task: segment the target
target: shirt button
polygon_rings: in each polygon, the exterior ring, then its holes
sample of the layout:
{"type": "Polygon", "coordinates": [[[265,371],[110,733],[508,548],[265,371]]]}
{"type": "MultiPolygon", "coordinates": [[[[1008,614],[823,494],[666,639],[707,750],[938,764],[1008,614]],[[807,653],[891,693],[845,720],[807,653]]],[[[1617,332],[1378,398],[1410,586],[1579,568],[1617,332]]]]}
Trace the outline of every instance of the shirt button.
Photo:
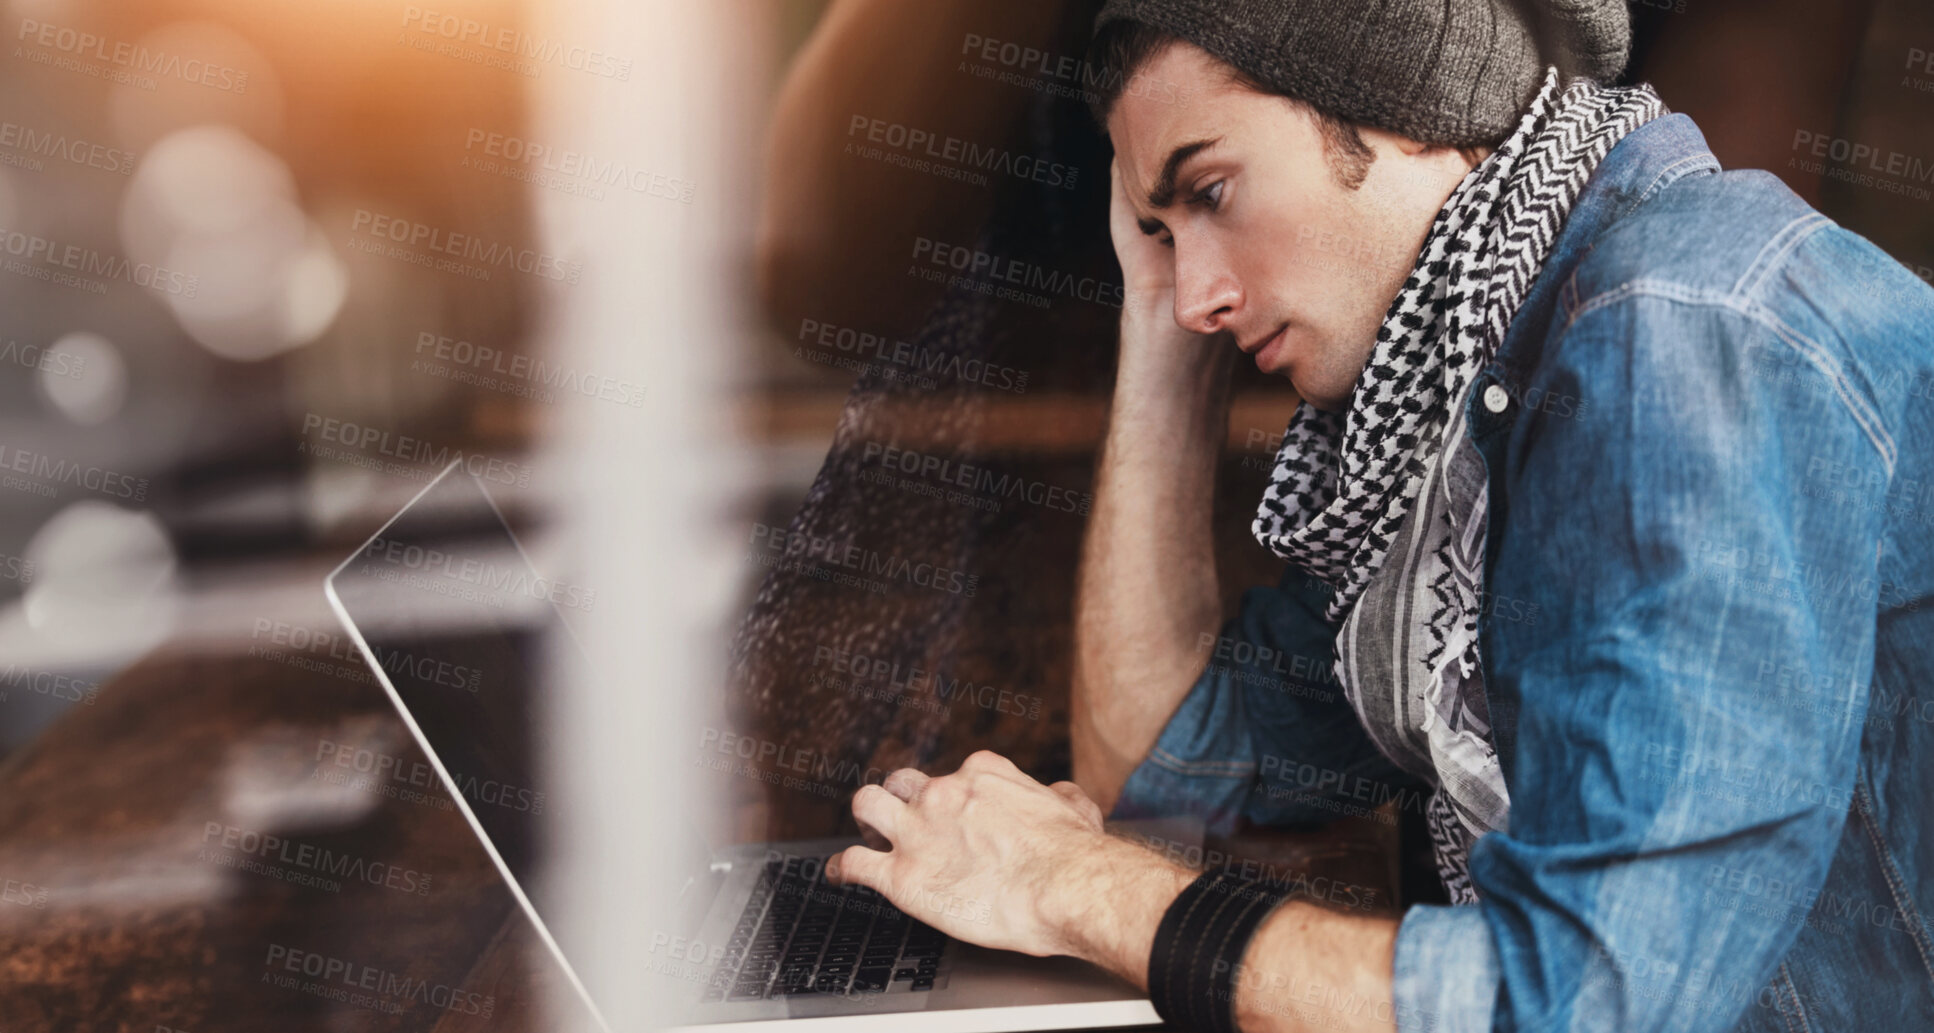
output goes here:
{"type": "Polygon", "coordinates": [[[1494,383],[1486,387],[1483,396],[1484,405],[1492,413],[1502,413],[1509,406],[1509,395],[1505,388],[1498,384],[1494,383]]]}

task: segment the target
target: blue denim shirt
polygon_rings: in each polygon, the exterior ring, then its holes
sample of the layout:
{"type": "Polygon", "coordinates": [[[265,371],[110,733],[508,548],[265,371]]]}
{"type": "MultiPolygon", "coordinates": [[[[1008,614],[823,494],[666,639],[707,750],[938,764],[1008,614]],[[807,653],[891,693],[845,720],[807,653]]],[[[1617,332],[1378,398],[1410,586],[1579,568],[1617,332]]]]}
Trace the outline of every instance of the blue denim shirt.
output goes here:
{"type": "MultiPolygon", "coordinates": [[[[1412,906],[1398,929],[1393,1002],[1325,998],[1315,1004],[1393,1016],[1401,1030],[1762,1030],[1934,1030],[1934,728],[1934,291],[1868,242],[1817,213],[1764,171],[1721,171],[1690,118],[1672,114],[1623,139],[1595,171],[1495,360],[1467,396],[1468,432],[1485,460],[1490,506],[1480,647],[1495,742],[1511,800],[1508,830],[1482,836],[1470,854],[1477,906],[1412,906]]],[[[1251,589],[1218,640],[1204,645],[1205,671],[1124,788],[1117,816],[1186,812],[1275,824],[1366,812],[1387,801],[1418,808],[1427,792],[1375,753],[1328,669],[1336,630],[1322,621],[1322,595],[1293,569],[1276,588],[1251,589]]]]}

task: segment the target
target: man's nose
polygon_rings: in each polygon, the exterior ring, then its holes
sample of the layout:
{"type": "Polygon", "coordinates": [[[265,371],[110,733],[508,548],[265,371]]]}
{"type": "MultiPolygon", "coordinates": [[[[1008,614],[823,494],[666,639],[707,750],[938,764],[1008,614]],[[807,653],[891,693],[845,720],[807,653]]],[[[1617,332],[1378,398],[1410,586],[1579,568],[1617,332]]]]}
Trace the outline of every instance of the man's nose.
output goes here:
{"type": "Polygon", "coordinates": [[[1222,266],[1185,262],[1178,256],[1176,273],[1175,320],[1182,329],[1201,334],[1213,334],[1225,329],[1243,303],[1243,293],[1238,280],[1222,266]]]}

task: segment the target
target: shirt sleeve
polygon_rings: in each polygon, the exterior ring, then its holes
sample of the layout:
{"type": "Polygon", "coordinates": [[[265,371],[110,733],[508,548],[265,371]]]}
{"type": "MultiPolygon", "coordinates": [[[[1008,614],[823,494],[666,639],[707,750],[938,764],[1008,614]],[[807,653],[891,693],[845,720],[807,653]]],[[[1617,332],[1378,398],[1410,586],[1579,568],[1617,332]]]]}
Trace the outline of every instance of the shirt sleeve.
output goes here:
{"type": "MultiPolygon", "coordinates": [[[[1781,1008],[1773,983],[1827,877],[1854,790],[1879,602],[1880,497],[1892,469],[1892,447],[1869,399],[1832,350],[1735,297],[1705,300],[1638,282],[1576,315],[1515,401],[1562,396],[1584,404],[1526,410],[1511,429],[1498,529],[1491,600],[1524,600],[1544,616],[1533,626],[1492,618],[1485,637],[1488,687],[1511,804],[1508,830],[1482,836],[1470,855],[1477,906],[1411,908],[1398,930],[1393,1001],[1400,1030],[1732,1031],[1750,1009],[1781,1008]],[[1877,485],[1870,498],[1825,490],[1823,470],[1838,484],[1877,485]]],[[[1784,1028],[1779,1012],[1763,1012],[1764,1028],[1784,1028]]]]}
{"type": "Polygon", "coordinates": [[[1386,800],[1419,793],[1420,787],[1386,760],[1368,738],[1334,674],[1334,629],[1324,618],[1327,587],[1292,567],[1277,586],[1252,588],[1243,595],[1238,614],[1197,645],[1205,667],[1141,764],[1130,774],[1111,816],[1123,819],[1185,815],[1204,818],[1213,832],[1227,832],[1239,819],[1266,826],[1309,823],[1371,813],[1386,800]]]}

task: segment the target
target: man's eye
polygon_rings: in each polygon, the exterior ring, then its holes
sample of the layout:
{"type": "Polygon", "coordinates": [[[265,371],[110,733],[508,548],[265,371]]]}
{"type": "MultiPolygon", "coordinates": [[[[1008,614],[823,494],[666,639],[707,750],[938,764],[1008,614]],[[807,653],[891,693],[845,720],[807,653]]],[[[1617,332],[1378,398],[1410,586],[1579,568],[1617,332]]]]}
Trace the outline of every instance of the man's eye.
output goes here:
{"type": "Polygon", "coordinates": [[[1217,181],[1191,195],[1189,201],[1190,205],[1205,207],[1212,211],[1219,208],[1224,181],[1217,181]]]}
{"type": "Polygon", "coordinates": [[[1174,243],[1172,236],[1166,236],[1158,239],[1158,242],[1161,246],[1173,249],[1174,243]]]}

